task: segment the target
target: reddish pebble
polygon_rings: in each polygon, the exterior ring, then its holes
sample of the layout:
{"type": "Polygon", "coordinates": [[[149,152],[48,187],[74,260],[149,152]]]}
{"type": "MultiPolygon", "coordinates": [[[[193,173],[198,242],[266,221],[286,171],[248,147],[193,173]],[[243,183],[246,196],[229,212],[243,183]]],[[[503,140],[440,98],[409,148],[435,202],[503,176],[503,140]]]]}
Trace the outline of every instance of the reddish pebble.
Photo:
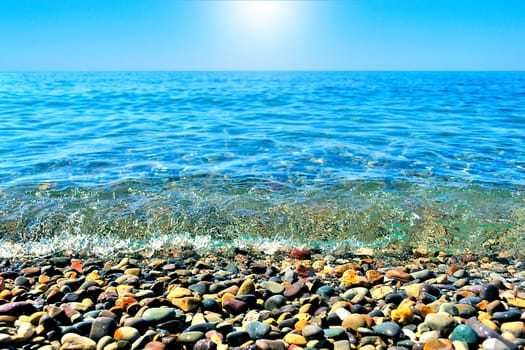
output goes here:
{"type": "Polygon", "coordinates": [[[290,256],[293,258],[304,260],[306,259],[310,259],[311,255],[310,256],[310,251],[303,249],[293,249],[292,251],[291,249],[290,256]]]}
{"type": "Polygon", "coordinates": [[[147,343],[144,348],[144,350],[163,350],[165,349],[165,345],[161,342],[157,341],[153,341],[148,343],[147,343]]]}

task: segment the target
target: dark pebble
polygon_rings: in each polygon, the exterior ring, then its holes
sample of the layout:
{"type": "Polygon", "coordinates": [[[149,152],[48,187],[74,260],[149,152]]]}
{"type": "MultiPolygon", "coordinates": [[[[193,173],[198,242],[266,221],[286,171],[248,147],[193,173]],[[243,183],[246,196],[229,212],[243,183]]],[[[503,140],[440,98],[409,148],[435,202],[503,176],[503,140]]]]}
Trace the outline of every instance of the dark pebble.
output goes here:
{"type": "Polygon", "coordinates": [[[32,314],[37,311],[37,310],[32,303],[23,301],[19,301],[17,302],[13,302],[2,305],[0,305],[0,315],[19,316],[24,315],[28,315],[32,314]]]}
{"type": "Polygon", "coordinates": [[[498,299],[499,297],[499,290],[497,286],[489,283],[483,288],[480,294],[480,297],[488,301],[493,301],[498,299]]]}
{"type": "Polygon", "coordinates": [[[401,332],[401,328],[398,324],[393,322],[388,321],[382,323],[376,327],[375,326],[375,331],[377,334],[386,336],[390,338],[397,338],[400,336],[401,332]]]}
{"type": "Polygon", "coordinates": [[[236,299],[226,299],[223,304],[224,309],[229,313],[233,315],[238,315],[242,313],[245,313],[248,309],[248,305],[244,302],[240,300],[236,299]]]}
{"type": "Polygon", "coordinates": [[[217,348],[217,344],[207,339],[199,339],[195,344],[193,348],[193,350],[214,350],[217,348]]]}
{"type": "Polygon", "coordinates": [[[92,340],[97,341],[102,337],[107,335],[112,336],[117,328],[117,325],[114,319],[107,317],[97,317],[93,322],[91,326],[91,330],[89,334],[89,338],[94,339],[92,340]]]}
{"type": "Polygon", "coordinates": [[[222,309],[220,304],[215,300],[211,298],[204,298],[202,302],[202,306],[203,310],[218,313],[222,313],[222,309]]]}
{"type": "Polygon", "coordinates": [[[510,309],[506,311],[495,312],[492,314],[492,318],[503,323],[506,322],[516,321],[520,320],[521,316],[521,312],[519,310],[515,309],[510,309]]]}
{"type": "Polygon", "coordinates": [[[226,337],[226,340],[230,346],[235,347],[235,346],[239,346],[249,341],[250,340],[250,336],[248,332],[244,331],[237,331],[229,333],[226,337]]]}
{"type": "Polygon", "coordinates": [[[273,295],[266,300],[264,304],[264,308],[267,310],[271,310],[278,309],[286,303],[286,299],[287,298],[282,295],[273,295]]]}

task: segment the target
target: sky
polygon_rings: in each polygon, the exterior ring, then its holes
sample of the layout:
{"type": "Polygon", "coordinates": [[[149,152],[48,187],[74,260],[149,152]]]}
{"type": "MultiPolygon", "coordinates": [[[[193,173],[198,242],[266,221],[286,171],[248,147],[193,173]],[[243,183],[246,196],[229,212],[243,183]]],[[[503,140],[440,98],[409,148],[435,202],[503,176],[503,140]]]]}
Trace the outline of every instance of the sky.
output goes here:
{"type": "Polygon", "coordinates": [[[49,70],[525,70],[525,0],[324,0],[312,1],[238,0],[234,1],[206,0],[0,0],[0,71],[49,70]]]}

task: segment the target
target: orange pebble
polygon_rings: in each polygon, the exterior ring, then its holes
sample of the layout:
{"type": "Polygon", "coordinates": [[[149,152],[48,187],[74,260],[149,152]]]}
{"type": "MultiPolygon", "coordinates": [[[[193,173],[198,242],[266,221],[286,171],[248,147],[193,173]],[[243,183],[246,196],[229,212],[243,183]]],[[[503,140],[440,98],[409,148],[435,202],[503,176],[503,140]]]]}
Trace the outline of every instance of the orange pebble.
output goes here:
{"type": "Polygon", "coordinates": [[[135,298],[131,297],[121,297],[117,299],[115,303],[115,306],[121,308],[125,310],[131,305],[137,303],[137,301],[135,298]]]}

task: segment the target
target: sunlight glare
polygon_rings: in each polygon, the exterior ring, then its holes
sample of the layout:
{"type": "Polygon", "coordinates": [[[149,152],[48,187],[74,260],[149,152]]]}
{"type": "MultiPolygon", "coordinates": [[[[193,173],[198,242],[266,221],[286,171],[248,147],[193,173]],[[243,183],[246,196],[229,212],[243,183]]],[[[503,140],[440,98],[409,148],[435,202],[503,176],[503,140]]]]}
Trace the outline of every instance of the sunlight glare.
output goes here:
{"type": "Polygon", "coordinates": [[[238,30],[243,31],[247,34],[258,36],[273,36],[285,30],[290,19],[290,9],[288,5],[289,1],[259,0],[251,1],[235,1],[233,4],[231,20],[237,23],[238,30]]]}

